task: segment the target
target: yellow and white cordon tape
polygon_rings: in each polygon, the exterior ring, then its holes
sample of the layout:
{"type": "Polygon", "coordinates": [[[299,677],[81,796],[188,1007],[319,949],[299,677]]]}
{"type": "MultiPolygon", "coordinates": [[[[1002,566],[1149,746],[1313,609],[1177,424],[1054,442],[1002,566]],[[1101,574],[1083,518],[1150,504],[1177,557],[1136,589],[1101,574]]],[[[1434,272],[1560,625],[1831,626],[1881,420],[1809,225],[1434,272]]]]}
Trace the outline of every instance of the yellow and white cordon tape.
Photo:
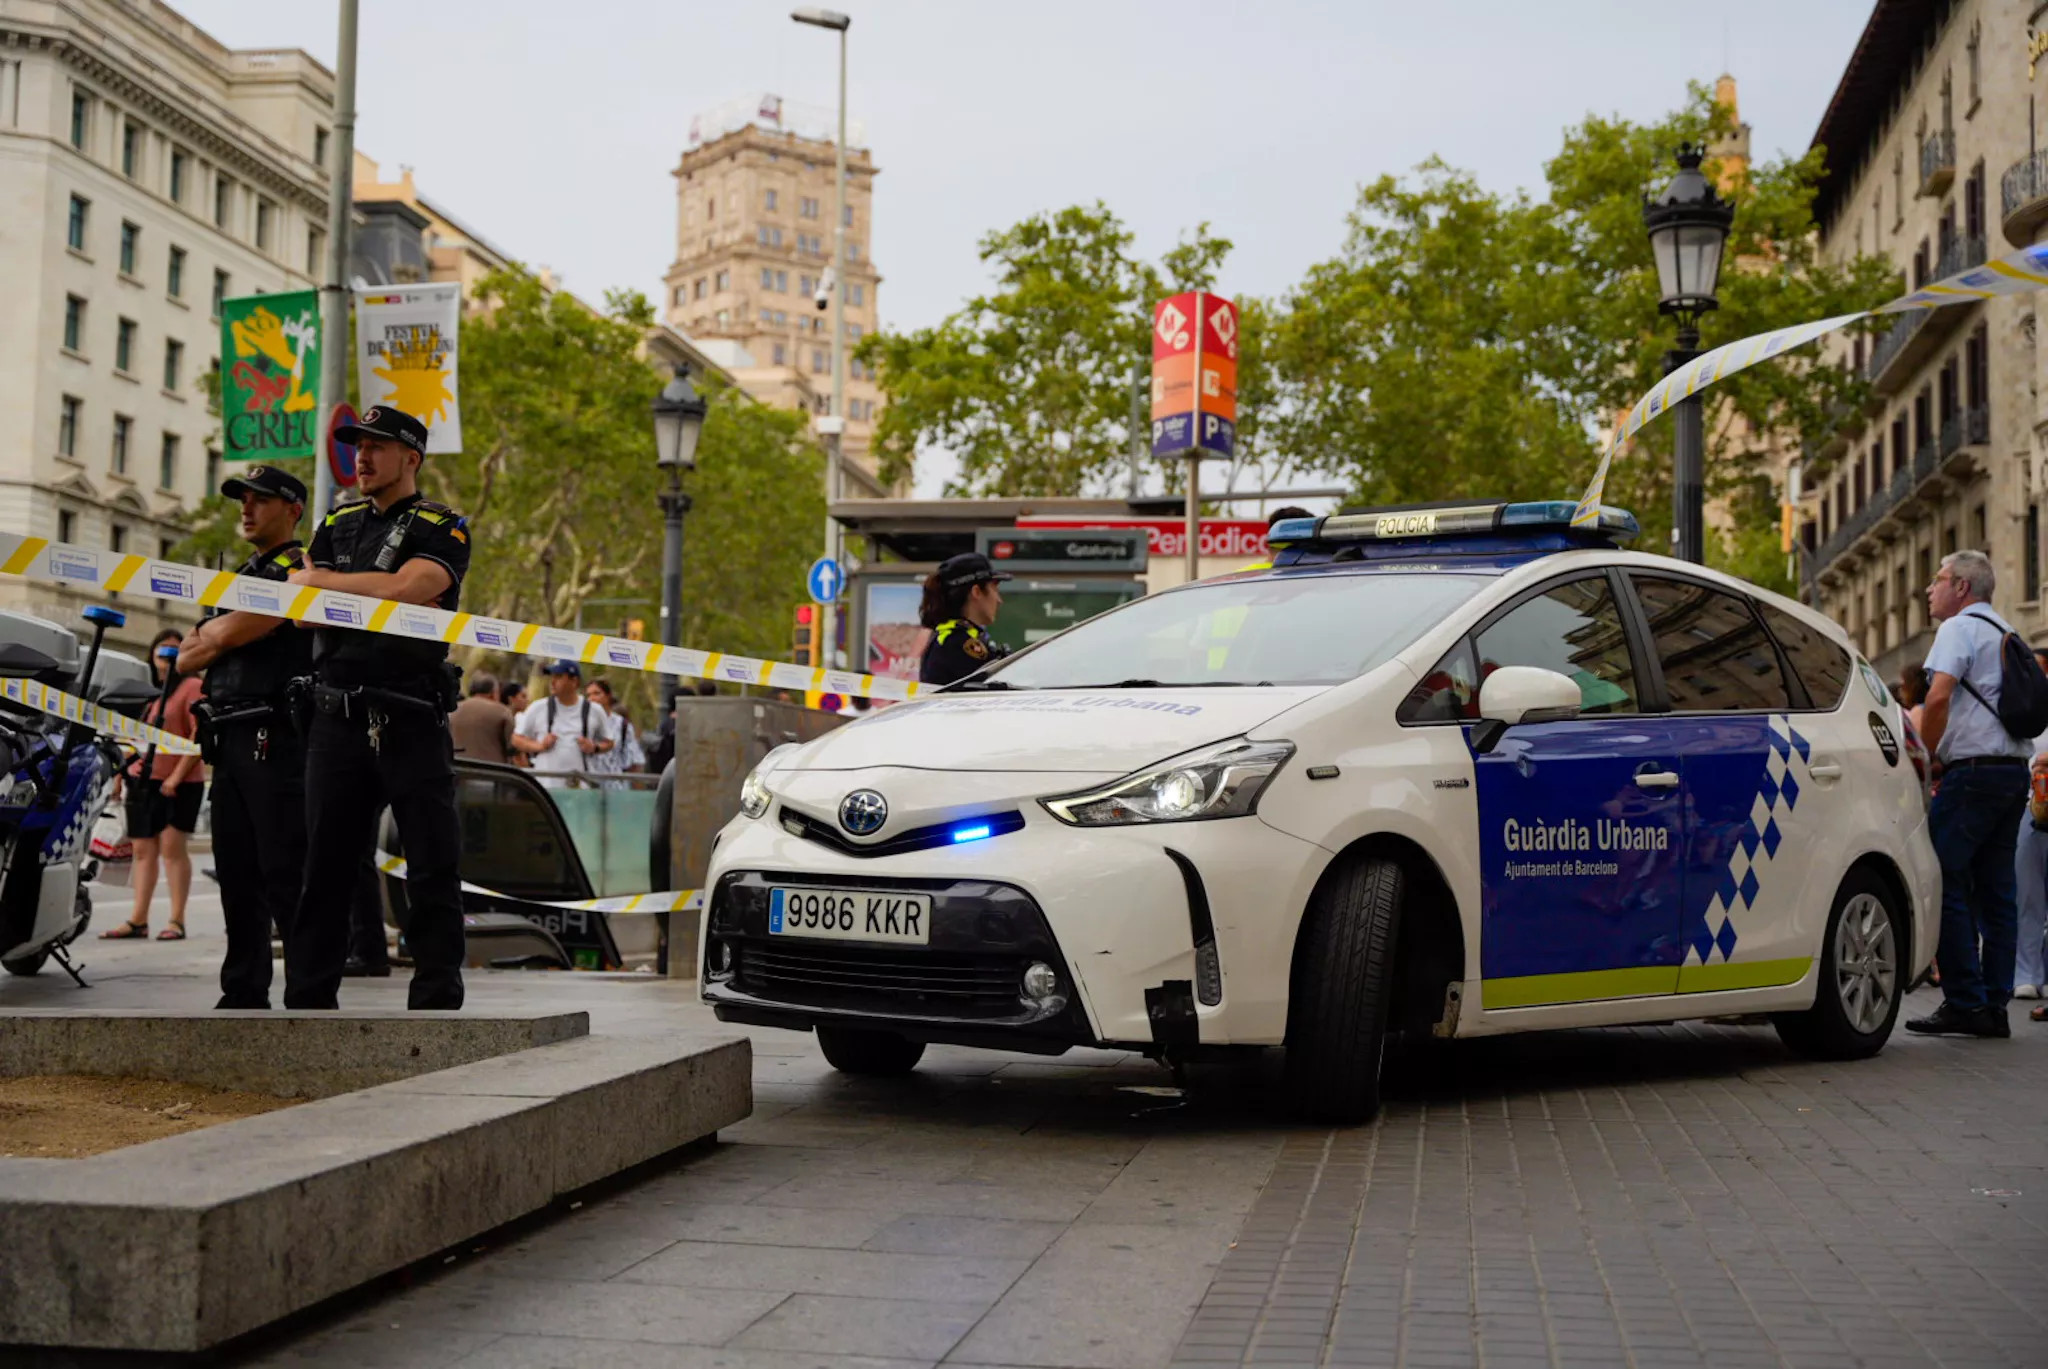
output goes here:
{"type": "Polygon", "coordinates": [[[2048,287],[2048,243],[2029,247],[1929,284],[1871,310],[1786,327],[1734,341],[1707,352],[1669,374],[1636,402],[1617,426],[1574,513],[1573,526],[1590,526],[1596,522],[1614,452],[1644,426],[1677,403],[1732,375],[1858,321],[1877,316],[1970,303],[1982,299],[2027,293],[2048,287]]]}
{"type": "Polygon", "coordinates": [[[916,682],[677,647],[406,604],[90,548],[0,532],[0,572],[72,588],[123,592],[393,636],[668,675],[898,701],[916,698],[921,688],[916,682]]]}
{"type": "Polygon", "coordinates": [[[63,691],[27,679],[7,678],[0,681],[0,698],[76,723],[140,746],[152,744],[166,754],[199,754],[200,748],[196,742],[133,719],[63,691]]]}
{"type": "MultiPolygon", "coordinates": [[[[699,911],[702,906],[702,890],[694,889],[656,892],[569,901],[552,901],[522,898],[464,881],[460,885],[464,892],[504,900],[511,903],[578,911],[593,911],[608,914],[652,914],[699,911]]],[[[407,864],[404,858],[380,851],[377,855],[377,867],[385,873],[404,880],[407,876],[407,864]]]]}

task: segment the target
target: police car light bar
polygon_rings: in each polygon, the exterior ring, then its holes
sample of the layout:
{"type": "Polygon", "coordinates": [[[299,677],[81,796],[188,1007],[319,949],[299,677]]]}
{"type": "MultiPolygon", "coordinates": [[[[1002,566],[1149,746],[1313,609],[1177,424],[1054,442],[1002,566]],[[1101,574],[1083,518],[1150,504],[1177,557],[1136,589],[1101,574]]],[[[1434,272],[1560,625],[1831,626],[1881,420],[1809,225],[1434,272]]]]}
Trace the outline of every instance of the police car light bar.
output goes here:
{"type": "MultiPolygon", "coordinates": [[[[1422,505],[1363,510],[1319,517],[1282,520],[1268,532],[1269,546],[1314,541],[1402,541],[1501,533],[1532,534],[1568,531],[1576,505],[1562,500],[1509,503],[1422,505]]],[[[1640,532],[1634,516],[1623,509],[1602,505],[1595,528],[1610,541],[1630,540],[1640,532]]]]}

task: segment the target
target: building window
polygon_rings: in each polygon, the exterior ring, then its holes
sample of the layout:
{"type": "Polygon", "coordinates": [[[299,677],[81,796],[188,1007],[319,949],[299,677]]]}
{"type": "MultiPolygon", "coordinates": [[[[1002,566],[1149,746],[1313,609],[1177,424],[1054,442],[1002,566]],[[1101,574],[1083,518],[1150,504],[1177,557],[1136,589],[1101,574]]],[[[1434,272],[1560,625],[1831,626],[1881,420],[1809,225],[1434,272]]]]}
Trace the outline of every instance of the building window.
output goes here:
{"type": "Polygon", "coordinates": [[[1987,510],[1985,505],[1979,504],[1973,509],[1971,517],[1972,539],[1971,545],[1981,550],[1988,548],[1987,510]]]}
{"type": "Polygon", "coordinates": [[[267,251],[271,250],[273,222],[275,218],[275,207],[269,201],[259,198],[256,207],[256,244],[260,250],[267,251]]]}
{"type": "Polygon", "coordinates": [[[211,300],[211,315],[216,319],[221,317],[225,299],[227,298],[229,289],[229,275],[224,271],[216,269],[214,273],[211,300]]]}
{"type": "Polygon", "coordinates": [[[800,217],[808,219],[817,219],[820,215],[820,201],[814,197],[803,197],[800,202],[800,217]]]}
{"type": "Polygon", "coordinates": [[[133,320],[122,318],[117,322],[117,343],[115,361],[115,370],[126,373],[132,370],[133,347],[135,339],[137,325],[133,320]]]}
{"type": "Polygon", "coordinates": [[[63,328],[63,347],[73,352],[82,352],[86,307],[86,302],[83,298],[69,294],[66,298],[66,305],[63,328]]]}
{"type": "Polygon", "coordinates": [[[722,269],[716,273],[716,282],[715,287],[716,291],[722,293],[728,291],[730,287],[730,270],[722,269]]]}
{"type": "Polygon", "coordinates": [[[841,222],[843,227],[853,227],[854,219],[853,207],[849,203],[843,205],[841,222]]]}
{"type": "Polygon", "coordinates": [[[774,274],[771,268],[763,267],[760,271],[760,286],[762,290],[767,291],[773,289],[774,274]]]}
{"type": "Polygon", "coordinates": [[[1956,526],[1951,524],[1944,529],[1942,535],[1942,553],[1944,557],[1953,554],[1958,548],[1958,532],[1956,526]]]}
{"type": "Polygon", "coordinates": [[[82,151],[87,148],[90,130],[91,97],[85,92],[74,89],[71,106],[70,141],[73,147],[82,151]]]}
{"type": "Polygon", "coordinates": [[[233,189],[233,182],[225,176],[216,176],[213,215],[216,226],[224,229],[228,227],[232,207],[233,189]]]}
{"type": "Polygon", "coordinates": [[[855,307],[863,307],[865,301],[863,284],[856,283],[850,286],[849,295],[849,303],[855,307]]]}
{"type": "Polygon", "coordinates": [[[133,121],[124,123],[121,148],[121,170],[123,175],[134,180],[138,176],[143,129],[133,121]]]}
{"type": "Polygon", "coordinates": [[[117,555],[123,555],[127,552],[128,538],[128,529],[124,526],[116,524],[110,530],[110,550],[117,555]]]}
{"type": "Polygon", "coordinates": [[[174,434],[167,433],[163,436],[160,454],[159,479],[159,488],[163,490],[173,490],[176,486],[177,467],[180,442],[180,438],[174,434]]]}
{"type": "MultiPolygon", "coordinates": [[[[205,450],[205,490],[210,491],[218,490],[221,484],[220,471],[222,457],[218,451],[210,447],[205,450]]],[[[162,559],[170,559],[172,543],[167,539],[163,544],[162,559]]]]}
{"type": "Polygon", "coordinates": [[[64,543],[76,543],[76,513],[70,510],[60,510],[58,514],[57,533],[57,541],[64,543]]]}
{"type": "Polygon", "coordinates": [[[1974,412],[1988,405],[1988,330],[1981,326],[1968,337],[1964,348],[1965,371],[1965,405],[1974,412]]]}
{"type": "Polygon", "coordinates": [[[316,228],[309,228],[307,236],[305,268],[305,275],[317,278],[321,273],[324,250],[324,231],[316,228]]]}
{"type": "Polygon", "coordinates": [[[1969,101],[1966,111],[1966,118],[1973,113],[1979,101],[1981,26],[1981,22],[1973,25],[1966,42],[1967,96],[1969,101]]]}
{"type": "Polygon", "coordinates": [[[814,348],[812,354],[812,371],[817,374],[824,374],[827,370],[827,354],[825,350],[814,348]]]}
{"type": "Polygon", "coordinates": [[[860,243],[849,239],[846,244],[846,255],[848,260],[859,260],[861,255],[860,243]]]}
{"type": "Polygon", "coordinates": [[[2025,522],[2024,575],[2024,599],[2034,601],[2040,598],[2042,582],[2041,531],[2041,506],[2037,501],[2029,504],[2025,522]]]}
{"type": "Polygon", "coordinates": [[[190,156],[182,150],[174,148],[171,152],[169,178],[169,197],[174,203],[183,204],[190,156]]]}
{"type": "Polygon", "coordinates": [[[169,249],[167,268],[167,294],[172,298],[182,298],[184,269],[187,255],[183,249],[174,246],[169,249]]]}
{"type": "Polygon", "coordinates": [[[75,458],[83,401],[76,397],[67,395],[61,398],[58,452],[68,458],[75,458]]]}
{"type": "Polygon", "coordinates": [[[136,272],[137,251],[139,246],[140,228],[134,223],[124,221],[121,227],[119,250],[119,269],[122,275],[134,276],[136,272]]]}
{"type": "Polygon", "coordinates": [[[857,324],[849,323],[845,325],[847,340],[856,342],[862,337],[862,326],[857,324]]]}
{"type": "Polygon", "coordinates": [[[787,354],[787,345],[779,341],[773,344],[773,364],[780,365],[786,364],[787,354]]]}
{"type": "Polygon", "coordinates": [[[116,475],[126,475],[128,468],[129,450],[133,421],[129,416],[115,415],[113,422],[113,434],[109,469],[116,475]]]}
{"type": "Polygon", "coordinates": [[[759,311],[760,323],[767,325],[772,325],[774,321],[773,311],[765,308],[759,311]]]}
{"type": "Polygon", "coordinates": [[[788,274],[786,270],[777,270],[774,274],[774,288],[776,292],[787,293],[788,289],[788,274]]]}
{"type": "Polygon", "coordinates": [[[74,194],[70,196],[67,226],[67,245],[73,250],[84,253],[86,248],[90,201],[74,194]]]}
{"type": "Polygon", "coordinates": [[[327,164],[330,135],[330,130],[324,127],[316,127],[314,141],[313,159],[316,165],[325,168],[327,164]]]}
{"type": "Polygon", "coordinates": [[[773,212],[778,210],[778,192],[774,189],[767,189],[764,195],[764,207],[766,211],[773,212]]]}
{"type": "Polygon", "coordinates": [[[165,348],[163,374],[163,385],[165,390],[176,392],[180,384],[182,368],[183,343],[177,340],[171,339],[166,341],[165,348]]]}
{"type": "Polygon", "coordinates": [[[1893,194],[1894,214],[1893,231],[1895,232],[1903,225],[1904,183],[1904,151],[1901,147],[1895,151],[1893,170],[1893,194]]]}
{"type": "Polygon", "coordinates": [[[1902,411],[1894,420],[1891,427],[1892,472],[1896,475],[1907,467],[1909,460],[1908,437],[1908,425],[1906,417],[1902,411]]]}
{"type": "Polygon", "coordinates": [[[703,300],[707,292],[707,280],[703,278],[697,278],[692,288],[694,300],[703,300]]]}

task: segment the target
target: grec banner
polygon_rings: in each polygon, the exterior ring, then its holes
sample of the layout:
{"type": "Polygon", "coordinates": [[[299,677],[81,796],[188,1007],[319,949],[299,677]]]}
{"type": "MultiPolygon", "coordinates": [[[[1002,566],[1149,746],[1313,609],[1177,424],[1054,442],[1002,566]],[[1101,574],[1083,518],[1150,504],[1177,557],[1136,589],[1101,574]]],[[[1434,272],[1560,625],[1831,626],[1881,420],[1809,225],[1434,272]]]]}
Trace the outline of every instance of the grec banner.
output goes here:
{"type": "Polygon", "coordinates": [[[226,299],[221,306],[222,343],[221,400],[224,458],[230,461],[271,461],[316,455],[319,449],[319,383],[322,341],[317,291],[301,291],[226,299]]]}

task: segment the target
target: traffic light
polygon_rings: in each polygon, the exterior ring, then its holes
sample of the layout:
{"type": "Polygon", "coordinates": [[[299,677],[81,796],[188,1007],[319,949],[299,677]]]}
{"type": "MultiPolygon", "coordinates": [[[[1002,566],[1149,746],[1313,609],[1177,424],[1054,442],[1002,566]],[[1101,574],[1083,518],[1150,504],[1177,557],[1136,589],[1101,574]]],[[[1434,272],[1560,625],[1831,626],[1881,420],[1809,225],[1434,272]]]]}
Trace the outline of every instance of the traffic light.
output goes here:
{"type": "Polygon", "coordinates": [[[820,622],[816,605],[806,603],[797,607],[794,622],[791,659],[793,663],[806,666],[815,666],[819,661],[819,644],[820,622]]]}

